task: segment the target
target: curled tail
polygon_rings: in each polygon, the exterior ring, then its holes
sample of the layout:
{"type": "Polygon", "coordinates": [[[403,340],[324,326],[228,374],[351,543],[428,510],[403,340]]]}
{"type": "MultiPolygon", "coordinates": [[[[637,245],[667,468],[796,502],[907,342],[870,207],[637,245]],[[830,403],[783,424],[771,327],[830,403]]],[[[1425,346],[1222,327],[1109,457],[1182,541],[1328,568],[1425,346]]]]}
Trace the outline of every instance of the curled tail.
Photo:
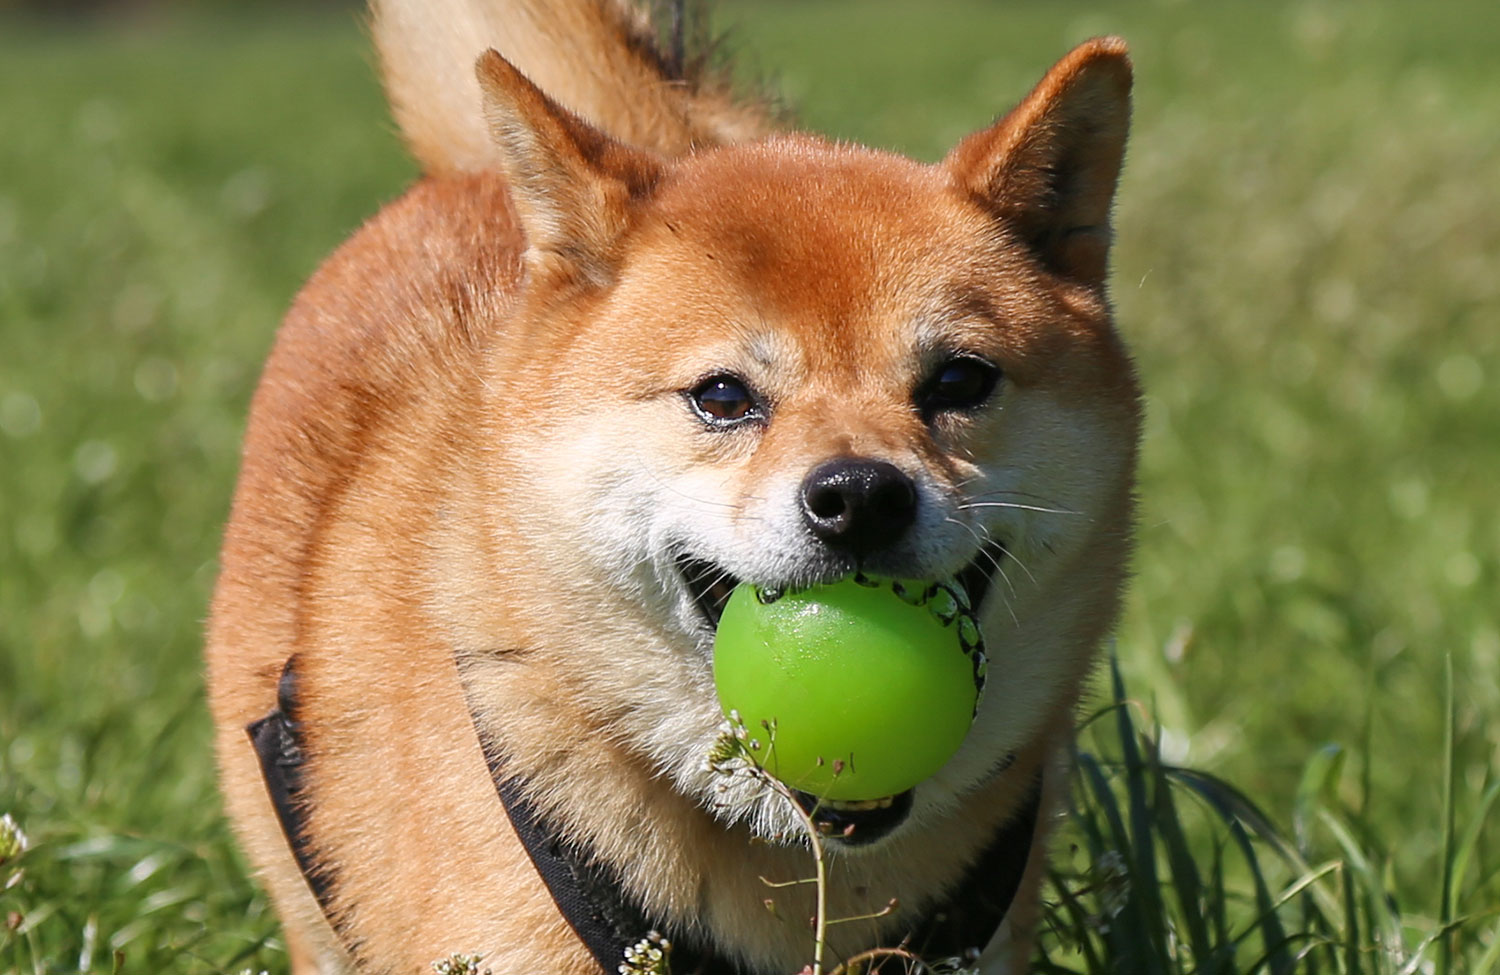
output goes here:
{"type": "Polygon", "coordinates": [[[765,107],[732,98],[726,79],[704,68],[686,64],[681,52],[662,52],[649,19],[625,0],[371,0],[374,35],[392,111],[412,152],[428,174],[494,169],[498,155],[485,123],[474,65],[481,54],[493,47],[554,99],[621,141],[672,157],[695,147],[758,138],[774,127],[765,107]]]}

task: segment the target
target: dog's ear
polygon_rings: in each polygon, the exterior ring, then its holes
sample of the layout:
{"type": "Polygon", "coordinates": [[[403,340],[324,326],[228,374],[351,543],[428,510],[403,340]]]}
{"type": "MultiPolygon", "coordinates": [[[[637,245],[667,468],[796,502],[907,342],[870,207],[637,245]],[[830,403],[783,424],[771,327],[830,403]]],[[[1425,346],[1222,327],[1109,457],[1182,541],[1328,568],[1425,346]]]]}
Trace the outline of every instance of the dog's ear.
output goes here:
{"type": "Polygon", "coordinates": [[[632,207],[649,194],[664,170],[659,158],[619,143],[553,101],[493,49],[481,56],[476,66],[487,120],[528,246],[527,259],[533,270],[557,270],[597,284],[608,283],[617,265],[620,239],[630,220],[632,207]]]}
{"type": "Polygon", "coordinates": [[[1117,38],[1096,38],[1077,47],[1054,66],[1018,106],[993,125],[966,138],[951,151],[943,163],[965,191],[1019,235],[1049,269],[1069,279],[1097,288],[1104,285],[1110,239],[1110,210],[1123,158],[1130,113],[1131,67],[1124,42],[1117,38]]]}

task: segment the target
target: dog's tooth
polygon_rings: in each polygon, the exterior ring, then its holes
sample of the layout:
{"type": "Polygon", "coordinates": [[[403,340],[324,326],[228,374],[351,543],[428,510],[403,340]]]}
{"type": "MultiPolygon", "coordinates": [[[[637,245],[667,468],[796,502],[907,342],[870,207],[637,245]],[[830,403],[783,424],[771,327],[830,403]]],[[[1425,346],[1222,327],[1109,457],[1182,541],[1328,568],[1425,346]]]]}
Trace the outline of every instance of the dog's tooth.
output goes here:
{"type": "Polygon", "coordinates": [[[881,809],[890,808],[894,803],[895,797],[886,797],[877,799],[852,801],[830,800],[824,800],[824,804],[832,809],[843,812],[863,812],[881,809]]]}

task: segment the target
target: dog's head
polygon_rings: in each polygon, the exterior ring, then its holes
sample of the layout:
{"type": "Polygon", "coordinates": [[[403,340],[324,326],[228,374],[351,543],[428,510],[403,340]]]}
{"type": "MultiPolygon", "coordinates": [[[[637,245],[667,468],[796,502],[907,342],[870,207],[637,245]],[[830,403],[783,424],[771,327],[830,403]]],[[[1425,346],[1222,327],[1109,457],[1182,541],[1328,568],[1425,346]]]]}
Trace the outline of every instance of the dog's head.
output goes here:
{"type": "Polygon", "coordinates": [[[1114,620],[1128,547],[1139,410],[1132,366],[1112,327],[1105,288],[1110,206],[1125,146],[1130,76],[1122,45],[1105,39],[1075,49],[1010,115],[964,140],[938,165],[796,135],[662,159],[614,141],[555,104],[493,52],[479,63],[488,112],[529,247],[515,332],[493,364],[499,409],[525,429],[525,486],[510,486],[549,527],[551,568],[592,594],[577,621],[590,629],[598,694],[628,719],[620,732],[685,790],[729,818],[750,817],[774,832],[785,819],[747,792],[718,793],[703,758],[720,725],[709,676],[714,628],[729,591],[740,580],[778,587],[836,580],[858,570],[879,576],[958,579],[978,603],[991,659],[989,688],[967,743],[939,774],[914,790],[914,821],[942,811],[986,782],[1066,712],[1097,643],[1114,620]]]}

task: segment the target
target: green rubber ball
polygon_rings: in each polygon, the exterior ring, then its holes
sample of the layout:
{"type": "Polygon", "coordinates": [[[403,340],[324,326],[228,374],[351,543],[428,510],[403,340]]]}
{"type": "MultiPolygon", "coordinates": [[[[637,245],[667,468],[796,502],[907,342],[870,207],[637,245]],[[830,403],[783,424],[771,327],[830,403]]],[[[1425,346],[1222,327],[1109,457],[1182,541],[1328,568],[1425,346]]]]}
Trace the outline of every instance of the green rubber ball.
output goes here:
{"type": "Polygon", "coordinates": [[[714,680],[725,715],[736,714],[748,733],[753,756],[765,770],[789,786],[818,797],[844,801],[879,799],[903,793],[938,771],[959,748],[971,724],[983,683],[985,661],[979,631],[961,587],[953,584],[860,579],[779,594],[740,584],[724,607],[714,643],[714,680]]]}

